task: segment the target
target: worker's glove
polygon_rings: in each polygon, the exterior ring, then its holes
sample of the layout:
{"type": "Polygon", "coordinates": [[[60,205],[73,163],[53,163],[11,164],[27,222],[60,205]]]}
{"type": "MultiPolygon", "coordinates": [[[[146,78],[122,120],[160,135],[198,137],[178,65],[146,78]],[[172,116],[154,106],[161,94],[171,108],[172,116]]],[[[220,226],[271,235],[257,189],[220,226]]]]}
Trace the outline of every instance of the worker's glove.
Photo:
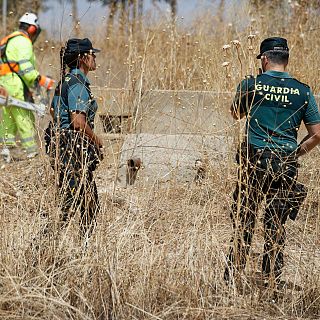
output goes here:
{"type": "Polygon", "coordinates": [[[55,85],[55,80],[52,79],[52,78],[45,76],[41,75],[41,77],[39,74],[38,80],[38,84],[48,90],[49,90],[53,89],[54,83],[55,85]]]}

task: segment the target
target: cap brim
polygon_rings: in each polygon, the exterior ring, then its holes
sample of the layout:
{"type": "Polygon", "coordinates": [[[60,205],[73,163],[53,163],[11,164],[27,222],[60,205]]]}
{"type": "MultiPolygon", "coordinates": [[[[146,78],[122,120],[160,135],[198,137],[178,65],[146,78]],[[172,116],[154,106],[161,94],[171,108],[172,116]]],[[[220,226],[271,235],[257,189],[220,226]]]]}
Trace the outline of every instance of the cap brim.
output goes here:
{"type": "Polygon", "coordinates": [[[101,52],[101,50],[99,49],[94,48],[92,49],[91,50],[96,53],[101,52]]]}
{"type": "Polygon", "coordinates": [[[262,54],[261,53],[255,58],[260,59],[261,59],[262,54]]]}

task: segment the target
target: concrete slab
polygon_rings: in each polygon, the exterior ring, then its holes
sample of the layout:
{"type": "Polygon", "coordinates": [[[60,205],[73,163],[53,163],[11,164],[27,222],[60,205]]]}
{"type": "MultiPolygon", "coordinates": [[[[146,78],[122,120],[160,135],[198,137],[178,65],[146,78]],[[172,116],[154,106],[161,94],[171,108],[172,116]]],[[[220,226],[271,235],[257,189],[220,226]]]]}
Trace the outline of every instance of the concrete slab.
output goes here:
{"type": "Polygon", "coordinates": [[[232,140],[226,136],[220,135],[213,136],[174,134],[156,134],[143,133],[139,134],[131,134],[126,136],[121,150],[119,171],[118,172],[118,185],[122,186],[126,186],[127,164],[128,159],[140,158],[142,162],[142,169],[139,170],[137,179],[135,185],[141,185],[170,182],[185,183],[193,181],[196,174],[195,163],[196,159],[202,159],[207,158],[213,162],[222,162],[227,156],[231,149],[232,140]]]}

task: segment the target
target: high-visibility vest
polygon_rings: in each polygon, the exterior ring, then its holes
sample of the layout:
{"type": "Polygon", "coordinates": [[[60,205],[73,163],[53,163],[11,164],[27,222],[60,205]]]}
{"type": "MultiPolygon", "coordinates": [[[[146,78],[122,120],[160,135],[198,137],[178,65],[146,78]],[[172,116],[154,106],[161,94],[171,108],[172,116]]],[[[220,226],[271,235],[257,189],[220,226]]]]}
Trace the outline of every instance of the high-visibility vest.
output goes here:
{"type": "Polygon", "coordinates": [[[1,60],[0,65],[0,76],[1,76],[14,72],[18,74],[19,74],[19,61],[11,61],[7,60],[6,55],[6,49],[8,41],[13,38],[18,36],[22,36],[29,40],[31,43],[31,39],[24,33],[20,31],[16,31],[3,38],[0,42],[0,49],[2,62],[1,60]]]}

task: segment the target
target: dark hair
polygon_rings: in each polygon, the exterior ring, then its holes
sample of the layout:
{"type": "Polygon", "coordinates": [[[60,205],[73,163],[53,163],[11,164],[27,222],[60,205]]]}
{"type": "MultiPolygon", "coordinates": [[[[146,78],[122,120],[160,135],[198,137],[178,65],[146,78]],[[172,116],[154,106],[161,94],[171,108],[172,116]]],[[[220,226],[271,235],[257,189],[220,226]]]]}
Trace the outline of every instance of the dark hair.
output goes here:
{"type": "Polygon", "coordinates": [[[19,27],[20,31],[21,30],[27,31],[30,25],[31,24],[28,24],[24,22],[20,22],[19,27]]]}
{"type": "Polygon", "coordinates": [[[60,55],[61,75],[63,81],[66,74],[66,68],[68,67],[70,70],[75,68],[79,67],[80,58],[81,58],[86,54],[82,53],[77,53],[68,51],[65,47],[62,47],[60,51],[60,55]]]}
{"type": "Polygon", "coordinates": [[[288,51],[278,50],[271,50],[263,53],[262,55],[266,56],[270,61],[276,64],[280,64],[283,65],[288,63],[289,56],[289,52],[288,51]]]}

